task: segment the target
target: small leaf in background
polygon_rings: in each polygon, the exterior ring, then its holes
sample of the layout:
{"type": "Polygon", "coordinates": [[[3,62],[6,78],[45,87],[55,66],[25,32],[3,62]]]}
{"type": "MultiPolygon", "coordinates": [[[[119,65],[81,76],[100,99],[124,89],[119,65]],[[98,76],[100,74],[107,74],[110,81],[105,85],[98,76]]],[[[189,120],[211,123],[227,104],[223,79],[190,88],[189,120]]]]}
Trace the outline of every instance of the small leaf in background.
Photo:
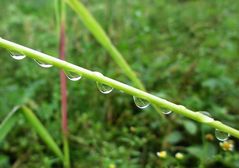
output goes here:
{"type": "Polygon", "coordinates": [[[189,120],[185,120],[184,122],[183,120],[183,125],[187,132],[192,135],[195,135],[197,131],[197,126],[195,122],[194,124],[194,122],[189,120]]]}
{"type": "Polygon", "coordinates": [[[175,144],[182,140],[183,138],[182,134],[178,131],[175,131],[173,132],[168,135],[167,135],[166,139],[169,143],[174,144],[175,144]]]}
{"type": "Polygon", "coordinates": [[[10,167],[9,159],[10,158],[4,155],[0,155],[0,167],[2,167],[6,168],[10,167]]]}
{"type": "Polygon", "coordinates": [[[188,153],[198,158],[199,159],[201,159],[205,161],[211,159],[215,158],[214,157],[217,153],[217,148],[211,143],[206,143],[202,146],[191,146],[185,149],[189,152],[188,153]]]}
{"type": "Polygon", "coordinates": [[[187,151],[192,155],[200,159],[201,158],[203,154],[203,150],[201,149],[204,147],[200,146],[191,146],[187,148],[187,151]]]}

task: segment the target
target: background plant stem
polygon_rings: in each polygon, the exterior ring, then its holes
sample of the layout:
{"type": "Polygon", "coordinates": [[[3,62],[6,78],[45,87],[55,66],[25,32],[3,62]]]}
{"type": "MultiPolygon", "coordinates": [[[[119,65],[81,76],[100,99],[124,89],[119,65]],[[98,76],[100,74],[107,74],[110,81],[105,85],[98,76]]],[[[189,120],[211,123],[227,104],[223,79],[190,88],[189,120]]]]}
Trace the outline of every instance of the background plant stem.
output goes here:
{"type": "MultiPolygon", "coordinates": [[[[67,124],[67,84],[66,77],[64,73],[64,71],[60,71],[60,75],[61,91],[61,100],[62,122],[62,130],[65,135],[67,135],[68,131],[67,124]]],[[[59,48],[59,52],[60,58],[61,60],[65,60],[65,22],[62,18],[61,22],[60,31],[59,48]]]]}
{"type": "MultiPolygon", "coordinates": [[[[61,100],[61,120],[63,137],[64,153],[64,167],[69,168],[70,166],[69,144],[68,141],[68,123],[67,100],[67,82],[66,77],[63,70],[61,70],[60,73],[60,80],[61,100]]],[[[58,1],[59,7],[56,13],[56,18],[58,18],[58,24],[59,30],[58,28],[59,38],[59,56],[61,60],[65,60],[66,44],[65,25],[66,19],[65,4],[63,0],[58,1]]]]}

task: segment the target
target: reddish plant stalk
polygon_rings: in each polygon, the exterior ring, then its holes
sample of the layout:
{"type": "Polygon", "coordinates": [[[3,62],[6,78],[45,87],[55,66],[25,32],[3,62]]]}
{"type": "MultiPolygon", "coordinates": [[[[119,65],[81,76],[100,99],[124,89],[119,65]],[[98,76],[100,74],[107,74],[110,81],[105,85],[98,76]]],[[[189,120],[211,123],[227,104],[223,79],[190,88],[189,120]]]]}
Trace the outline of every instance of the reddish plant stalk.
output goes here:
{"type": "MultiPolygon", "coordinates": [[[[68,132],[67,120],[68,116],[67,118],[67,81],[66,77],[64,73],[64,71],[60,71],[60,80],[61,98],[61,105],[62,125],[62,130],[65,136],[68,132]]],[[[65,26],[64,22],[62,22],[60,28],[59,51],[60,59],[65,60],[65,26]]]]}

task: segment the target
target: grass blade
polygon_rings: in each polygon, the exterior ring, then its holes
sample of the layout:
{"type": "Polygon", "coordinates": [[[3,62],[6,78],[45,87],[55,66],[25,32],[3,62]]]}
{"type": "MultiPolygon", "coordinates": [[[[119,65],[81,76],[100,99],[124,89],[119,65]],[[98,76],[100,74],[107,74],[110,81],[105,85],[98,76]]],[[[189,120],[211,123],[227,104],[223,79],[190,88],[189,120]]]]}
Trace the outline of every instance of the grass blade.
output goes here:
{"type": "Polygon", "coordinates": [[[145,90],[145,89],[142,83],[137,77],[137,76],[133,70],[131,68],[124,58],[121,54],[113,44],[100,25],[94,18],[87,9],[80,1],[76,0],[66,0],[66,1],[71,8],[79,15],[82,21],[87,28],[94,36],[103,47],[109,52],[111,56],[114,60],[125,73],[133,82],[135,86],[143,90],[145,90]]]}
{"type": "Polygon", "coordinates": [[[19,119],[17,115],[16,115],[19,108],[19,106],[14,107],[13,109],[3,121],[0,126],[0,142],[2,142],[5,138],[7,134],[11,131],[13,127],[16,123],[18,120],[19,119]]]}
{"type": "MultiPolygon", "coordinates": [[[[66,0],[66,1],[69,5],[80,17],[82,21],[90,32],[91,32],[98,41],[110,54],[113,59],[128,77],[131,79],[135,86],[142,90],[146,90],[143,84],[139,79],[135,73],[131,68],[127,62],[122,55],[113,44],[103,29],[100,25],[94,18],[84,5],[79,1],[77,0],[66,0]]],[[[159,113],[162,119],[164,119],[164,117],[162,114],[160,109],[155,105],[153,105],[154,109],[159,113]]]]}
{"type": "Polygon", "coordinates": [[[42,139],[48,146],[59,158],[63,159],[63,155],[60,149],[51,136],[48,132],[47,130],[35,115],[32,111],[32,110],[28,108],[25,106],[24,105],[21,109],[23,113],[23,114],[33,128],[39,135],[42,139]]]}

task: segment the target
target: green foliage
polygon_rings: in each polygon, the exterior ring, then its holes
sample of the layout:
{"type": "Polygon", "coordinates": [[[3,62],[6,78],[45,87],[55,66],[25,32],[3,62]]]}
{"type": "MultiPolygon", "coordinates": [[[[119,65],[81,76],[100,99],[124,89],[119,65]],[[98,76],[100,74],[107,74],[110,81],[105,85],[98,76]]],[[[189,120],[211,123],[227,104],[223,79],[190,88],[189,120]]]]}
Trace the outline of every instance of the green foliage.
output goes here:
{"type": "MultiPolygon", "coordinates": [[[[133,67],[148,89],[158,95],[196,110],[207,110],[216,118],[238,128],[238,100],[239,96],[238,77],[239,68],[238,61],[238,17],[239,3],[235,1],[182,1],[173,0],[169,1],[113,1],[109,0],[99,1],[83,1],[110,36],[115,44],[133,67]]],[[[69,91],[70,133],[80,139],[80,145],[72,139],[72,159],[76,167],[106,167],[113,162],[118,167],[159,167],[167,163],[173,165],[177,164],[174,154],[176,148],[182,146],[186,156],[185,162],[178,162],[183,167],[196,167],[200,164],[207,166],[201,157],[196,156],[188,149],[196,147],[200,149],[204,147],[205,134],[201,134],[198,128],[195,135],[188,132],[184,123],[185,119],[178,116],[171,115],[168,122],[159,122],[157,114],[153,113],[151,108],[143,112],[135,108],[131,97],[115,92],[108,96],[101,95],[97,90],[93,82],[83,79],[78,83],[68,82],[69,91]],[[183,138],[173,145],[168,143],[166,138],[174,131],[178,131],[183,138]],[[155,152],[166,149],[171,157],[163,160],[157,157],[155,152]],[[135,128],[136,132],[131,132],[131,127],[135,128]],[[122,137],[127,139],[122,141],[122,137]]],[[[27,60],[17,62],[12,60],[5,51],[0,49],[1,56],[0,91],[1,99],[0,103],[1,119],[17,104],[24,98],[33,108],[58,144],[61,138],[60,129],[58,69],[49,70],[39,69],[34,62],[27,60]],[[33,81],[36,85],[30,90],[33,81]]],[[[46,0],[32,1],[13,1],[1,0],[0,5],[1,16],[0,36],[31,47],[40,49],[49,54],[56,55],[57,39],[56,39],[53,7],[46,0]]],[[[130,83],[110,59],[104,49],[99,46],[73,13],[69,11],[70,17],[67,24],[71,25],[68,31],[69,39],[68,57],[69,61],[87,68],[97,70],[101,69],[108,76],[130,83]]],[[[21,153],[30,153],[29,158],[21,163],[21,167],[48,167],[54,160],[46,154],[46,150],[39,140],[35,133],[30,131],[26,124],[20,123],[19,127],[15,129],[0,150],[0,162],[21,160],[21,153]],[[24,145],[27,139],[32,139],[32,145],[24,145]],[[15,151],[19,155],[14,155],[15,151]]],[[[238,154],[234,152],[225,152],[220,149],[218,143],[215,139],[210,143],[216,151],[210,159],[208,166],[215,167],[238,167],[238,154]]],[[[214,133],[212,129],[204,128],[204,133],[214,133]]]]}
{"type": "MultiPolygon", "coordinates": [[[[46,144],[59,158],[59,159],[63,159],[63,156],[61,151],[57,145],[54,141],[51,136],[46,129],[42,124],[37,118],[33,112],[28,108],[24,106],[20,107],[21,106],[16,106],[12,110],[1,124],[0,127],[0,144],[4,144],[5,139],[7,135],[11,133],[14,129],[13,128],[18,126],[19,122],[16,122],[20,120],[23,114],[23,116],[24,116],[26,120],[25,120],[35,131],[41,138],[46,144]]],[[[0,165],[4,167],[9,164],[6,160],[5,157],[2,156],[0,163],[0,165]]]]}

